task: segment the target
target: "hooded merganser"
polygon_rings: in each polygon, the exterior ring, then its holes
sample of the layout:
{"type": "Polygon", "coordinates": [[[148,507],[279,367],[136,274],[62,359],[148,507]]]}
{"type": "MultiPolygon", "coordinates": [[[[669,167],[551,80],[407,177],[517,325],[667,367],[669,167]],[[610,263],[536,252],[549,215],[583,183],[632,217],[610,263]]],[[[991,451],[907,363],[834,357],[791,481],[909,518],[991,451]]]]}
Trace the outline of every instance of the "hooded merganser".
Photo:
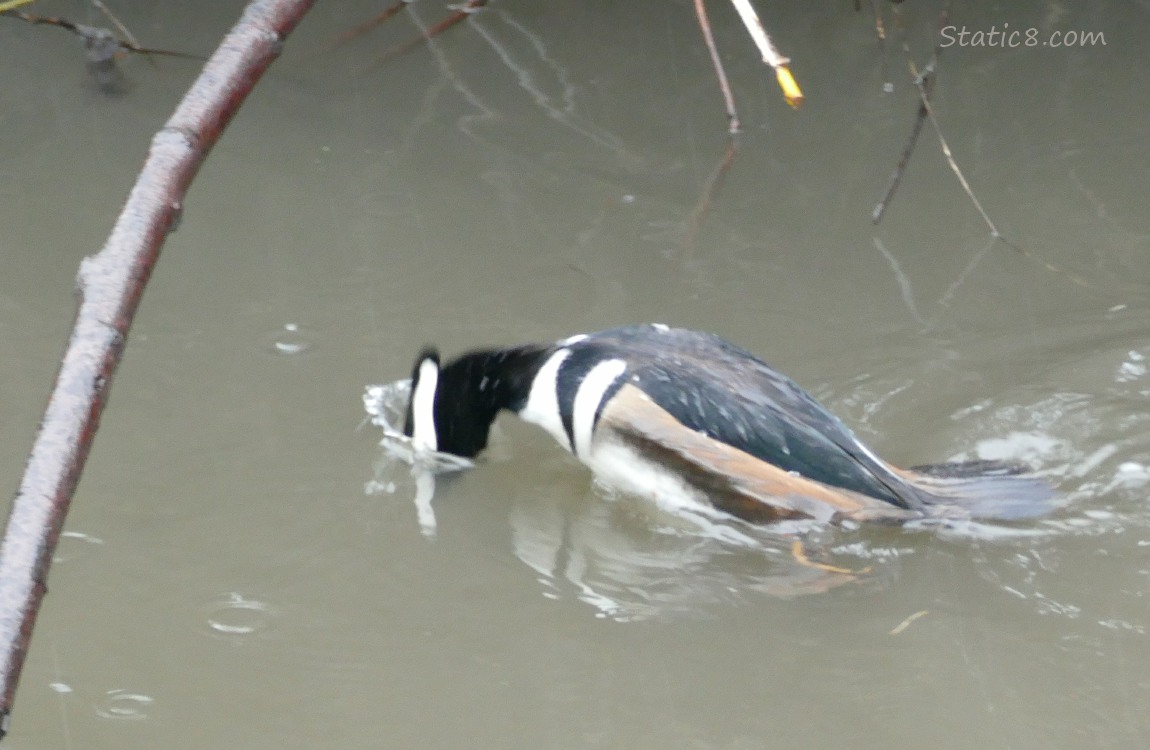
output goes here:
{"type": "Polygon", "coordinates": [[[654,499],[658,504],[716,510],[752,522],[803,519],[905,520],[934,517],[1028,518],[1050,510],[1053,492],[1041,478],[1020,475],[1020,468],[999,462],[975,461],[899,469],[876,456],[840,421],[799,386],[750,353],[712,334],[654,324],[622,327],[541,344],[468,352],[444,364],[434,349],[424,349],[415,363],[404,429],[416,450],[435,451],[471,458],[485,449],[491,426],[499,412],[506,409],[547,431],[606,484],[654,499]]]}

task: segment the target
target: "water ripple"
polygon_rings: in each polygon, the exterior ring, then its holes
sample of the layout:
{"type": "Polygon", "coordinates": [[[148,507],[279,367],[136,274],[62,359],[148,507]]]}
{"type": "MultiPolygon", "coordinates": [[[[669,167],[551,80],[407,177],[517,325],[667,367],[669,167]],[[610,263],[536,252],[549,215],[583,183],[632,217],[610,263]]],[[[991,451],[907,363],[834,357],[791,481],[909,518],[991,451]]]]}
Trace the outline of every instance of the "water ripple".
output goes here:
{"type": "Polygon", "coordinates": [[[313,335],[296,323],[289,322],[284,324],[281,328],[272,332],[266,336],[269,348],[275,353],[288,356],[304,354],[313,348],[314,344],[313,335]]]}
{"type": "Polygon", "coordinates": [[[267,629],[279,614],[272,606],[262,601],[248,598],[237,592],[230,592],[223,598],[209,604],[205,609],[205,619],[210,634],[225,637],[238,639],[259,634],[267,629]]]}
{"type": "Polygon", "coordinates": [[[148,716],[148,710],[155,702],[152,697],[141,693],[130,692],[122,689],[113,689],[104,694],[93,708],[98,717],[111,720],[130,721],[145,720],[148,716]]]}
{"type": "Polygon", "coordinates": [[[80,532],[72,531],[65,531],[60,534],[61,540],[56,549],[53,559],[53,563],[65,563],[77,559],[83,559],[92,547],[105,544],[103,539],[80,532]]]}

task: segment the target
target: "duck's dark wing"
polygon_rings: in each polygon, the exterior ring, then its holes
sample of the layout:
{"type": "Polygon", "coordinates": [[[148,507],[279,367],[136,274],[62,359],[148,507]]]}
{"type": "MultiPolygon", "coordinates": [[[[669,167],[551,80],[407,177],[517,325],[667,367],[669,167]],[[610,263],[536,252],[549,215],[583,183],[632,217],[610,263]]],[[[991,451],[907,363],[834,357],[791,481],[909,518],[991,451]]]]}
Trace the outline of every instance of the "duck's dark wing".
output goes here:
{"type": "Polygon", "coordinates": [[[860,520],[904,520],[920,514],[858,492],[831,486],[789,472],[725,443],[689,428],[633,385],[625,384],[613,396],[603,411],[600,423],[612,437],[623,439],[629,448],[648,461],[673,468],[680,478],[704,496],[717,509],[747,521],[757,523],[803,518],[828,521],[844,518],[860,520]]]}
{"type": "Polygon", "coordinates": [[[628,380],[650,396],[651,400],[685,427],[781,469],[819,483],[870,496],[901,507],[916,509],[923,507],[919,492],[863,446],[848,428],[790,379],[774,370],[752,354],[714,335],[679,329],[631,327],[607,331],[587,339],[581,346],[602,347],[602,352],[628,361],[628,380]]]}

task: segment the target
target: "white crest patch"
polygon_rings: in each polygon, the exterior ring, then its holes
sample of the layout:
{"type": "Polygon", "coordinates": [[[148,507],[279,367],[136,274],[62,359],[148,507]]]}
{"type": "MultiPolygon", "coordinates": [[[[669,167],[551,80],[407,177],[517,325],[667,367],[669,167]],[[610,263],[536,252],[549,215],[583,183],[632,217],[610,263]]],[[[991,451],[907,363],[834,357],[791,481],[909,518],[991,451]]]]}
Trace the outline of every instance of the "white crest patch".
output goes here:
{"type": "Polygon", "coordinates": [[[578,457],[586,461],[590,455],[595,415],[599,408],[605,393],[610,387],[626,371],[626,362],[619,359],[611,359],[599,363],[590,370],[579,385],[573,405],[572,422],[575,452],[578,457]]]}
{"type": "Polygon", "coordinates": [[[557,381],[559,368],[570,353],[570,349],[562,348],[551,355],[539,370],[533,381],[526,405],[519,413],[520,418],[543,428],[563,446],[568,447],[569,443],[560,413],[557,394],[557,381]]]}
{"type": "Polygon", "coordinates": [[[423,360],[419,365],[418,380],[411,395],[413,425],[412,434],[412,446],[417,451],[436,451],[438,447],[436,427],[434,419],[434,405],[438,382],[439,367],[431,358],[423,360]]]}

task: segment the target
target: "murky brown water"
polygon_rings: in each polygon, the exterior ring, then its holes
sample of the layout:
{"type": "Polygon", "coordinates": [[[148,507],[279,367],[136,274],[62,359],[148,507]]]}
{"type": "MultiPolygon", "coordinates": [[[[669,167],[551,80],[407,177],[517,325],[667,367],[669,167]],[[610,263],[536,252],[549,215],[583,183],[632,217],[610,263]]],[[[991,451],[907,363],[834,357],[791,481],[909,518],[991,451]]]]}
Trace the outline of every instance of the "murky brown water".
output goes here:
{"type": "MultiPolygon", "coordinates": [[[[492,1],[491,8],[435,45],[387,62],[382,53],[414,32],[409,18],[335,50],[330,40],[386,3],[320,3],[246,106],[197,181],[147,294],[59,551],[18,698],[12,748],[386,747],[390,748],[1139,747],[1150,741],[1149,658],[1150,321],[1146,48],[1148,9],[1133,3],[957,3],[956,25],[1104,32],[1106,44],[1076,49],[950,48],[935,99],[947,139],[989,214],[1026,255],[995,243],[951,174],[928,127],[896,201],[877,230],[868,219],[908,133],[916,104],[901,51],[880,52],[868,15],[842,4],[759,4],[809,96],[802,112],[789,112],[728,7],[710,3],[745,125],[730,169],[704,211],[706,185],[727,149],[724,115],[690,2],[492,1]],[[1048,474],[1072,502],[1054,517],[1005,528],[825,530],[807,541],[819,559],[871,573],[845,584],[793,562],[787,538],[763,533],[749,547],[602,496],[572,459],[530,430],[507,421],[490,460],[437,486],[435,540],[420,533],[410,480],[393,470],[394,492],[365,493],[380,457],[378,429],[361,429],[363,386],[403,378],[418,347],[432,339],[449,352],[481,344],[517,343],[649,319],[715,331],[757,352],[807,386],[892,462],[909,464],[977,454],[1026,458],[1048,474]]],[[[195,63],[127,61],[131,92],[109,100],[84,81],[81,51],[67,33],[0,20],[0,385],[0,485],[14,491],[72,316],[71,284],[80,258],[100,248],[156,129],[197,71],[195,63]]],[[[111,3],[145,45],[208,52],[234,20],[241,3],[111,3]]],[[[917,52],[936,24],[933,6],[907,18],[917,52]]],[[[99,21],[82,2],[43,3],[39,11],[99,21]]],[[[413,6],[426,24],[443,11],[428,0],[413,6]]]]}

